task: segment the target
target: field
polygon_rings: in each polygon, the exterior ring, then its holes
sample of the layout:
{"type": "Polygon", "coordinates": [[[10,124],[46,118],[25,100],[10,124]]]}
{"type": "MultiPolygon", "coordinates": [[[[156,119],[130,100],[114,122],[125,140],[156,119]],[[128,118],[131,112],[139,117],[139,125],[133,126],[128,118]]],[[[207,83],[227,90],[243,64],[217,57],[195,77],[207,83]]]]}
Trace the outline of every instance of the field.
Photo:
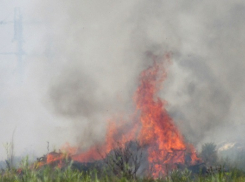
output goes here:
{"type": "Polygon", "coordinates": [[[16,169],[14,168],[2,170],[0,178],[0,182],[126,182],[130,181],[141,182],[190,182],[194,181],[201,182],[245,182],[245,173],[242,171],[235,168],[228,170],[224,170],[220,166],[219,170],[215,170],[209,169],[207,173],[201,174],[194,174],[190,171],[186,169],[181,171],[177,170],[171,172],[163,178],[154,179],[151,177],[143,177],[131,178],[123,175],[123,171],[120,175],[110,175],[103,173],[98,174],[95,170],[85,172],[74,169],[70,165],[64,169],[56,168],[52,168],[48,166],[38,170],[36,169],[31,169],[31,165],[28,164],[27,160],[23,160],[20,168],[16,169]]]}

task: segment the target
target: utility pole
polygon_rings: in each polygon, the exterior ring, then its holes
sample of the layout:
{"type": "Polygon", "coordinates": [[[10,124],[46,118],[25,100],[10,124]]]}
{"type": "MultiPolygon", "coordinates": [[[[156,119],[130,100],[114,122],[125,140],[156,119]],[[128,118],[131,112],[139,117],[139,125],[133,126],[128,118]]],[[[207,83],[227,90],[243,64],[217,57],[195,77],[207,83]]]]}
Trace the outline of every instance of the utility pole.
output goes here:
{"type": "Polygon", "coordinates": [[[23,58],[22,58],[25,53],[24,54],[23,47],[23,41],[24,43],[23,36],[23,24],[22,15],[20,9],[21,8],[15,8],[14,13],[14,20],[12,21],[0,21],[0,25],[12,23],[14,24],[14,35],[13,42],[17,42],[17,48],[16,52],[0,52],[0,55],[15,55],[17,56],[19,68],[22,73],[23,67],[23,58]]]}
{"type": "Polygon", "coordinates": [[[14,37],[13,41],[17,41],[17,50],[16,54],[18,58],[18,61],[19,65],[21,71],[22,69],[22,61],[23,63],[22,56],[24,55],[23,46],[23,26],[22,15],[20,9],[21,8],[15,8],[14,21],[14,37]]]}

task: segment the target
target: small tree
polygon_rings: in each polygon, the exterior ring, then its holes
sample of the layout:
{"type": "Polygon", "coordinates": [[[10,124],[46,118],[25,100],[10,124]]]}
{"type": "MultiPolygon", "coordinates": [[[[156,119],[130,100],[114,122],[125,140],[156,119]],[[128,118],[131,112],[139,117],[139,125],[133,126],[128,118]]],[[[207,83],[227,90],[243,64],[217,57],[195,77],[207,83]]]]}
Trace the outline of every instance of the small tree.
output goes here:
{"type": "Polygon", "coordinates": [[[216,147],[217,146],[213,143],[204,143],[206,144],[202,145],[201,157],[202,159],[206,164],[211,166],[216,164],[218,159],[216,147]]]}
{"type": "Polygon", "coordinates": [[[126,144],[117,143],[116,145],[117,145],[115,149],[110,152],[104,160],[105,164],[106,163],[108,172],[114,175],[120,176],[121,177],[125,177],[129,179],[136,178],[136,175],[139,170],[143,154],[143,147],[136,141],[132,142],[131,140],[131,142],[127,142],[126,144]]]}

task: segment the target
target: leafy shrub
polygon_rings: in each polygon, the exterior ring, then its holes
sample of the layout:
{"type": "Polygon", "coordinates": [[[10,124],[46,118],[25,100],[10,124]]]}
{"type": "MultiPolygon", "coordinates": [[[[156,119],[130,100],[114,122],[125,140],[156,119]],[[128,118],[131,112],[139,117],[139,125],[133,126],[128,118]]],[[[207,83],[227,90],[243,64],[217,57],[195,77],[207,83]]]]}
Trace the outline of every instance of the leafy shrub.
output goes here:
{"type": "Polygon", "coordinates": [[[202,146],[201,156],[202,160],[207,164],[205,165],[211,166],[216,165],[218,160],[217,150],[216,149],[216,145],[213,143],[206,143],[203,145],[202,146]]]}

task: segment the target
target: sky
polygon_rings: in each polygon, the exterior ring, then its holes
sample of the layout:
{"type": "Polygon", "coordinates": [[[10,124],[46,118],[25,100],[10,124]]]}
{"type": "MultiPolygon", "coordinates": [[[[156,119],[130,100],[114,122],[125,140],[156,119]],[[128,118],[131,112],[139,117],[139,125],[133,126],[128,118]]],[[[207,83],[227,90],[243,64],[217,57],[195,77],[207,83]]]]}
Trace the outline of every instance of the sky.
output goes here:
{"type": "MultiPolygon", "coordinates": [[[[0,0],[0,21],[12,21],[14,14],[14,8],[19,7],[23,15],[23,22],[24,52],[22,67],[19,66],[17,59],[14,55],[0,55],[0,144],[0,161],[7,156],[3,145],[14,139],[15,151],[16,155],[34,154],[40,156],[47,152],[47,142],[49,142],[50,150],[57,149],[65,143],[87,147],[97,142],[103,141],[105,134],[106,120],[117,113],[130,113],[133,107],[132,96],[137,86],[138,76],[141,71],[149,66],[152,61],[146,56],[149,52],[160,56],[170,51],[172,55],[172,63],[169,69],[168,76],[160,95],[168,104],[167,109],[183,135],[197,147],[206,142],[214,142],[218,143],[228,140],[241,140],[244,136],[245,100],[244,93],[245,89],[244,74],[245,66],[244,57],[245,39],[244,30],[245,3],[241,0],[193,1],[128,0],[122,1],[100,0],[81,1],[73,0],[69,1],[25,0],[0,0]]],[[[13,24],[0,25],[0,52],[10,52],[16,50],[16,42],[13,42],[13,24]]]]}

